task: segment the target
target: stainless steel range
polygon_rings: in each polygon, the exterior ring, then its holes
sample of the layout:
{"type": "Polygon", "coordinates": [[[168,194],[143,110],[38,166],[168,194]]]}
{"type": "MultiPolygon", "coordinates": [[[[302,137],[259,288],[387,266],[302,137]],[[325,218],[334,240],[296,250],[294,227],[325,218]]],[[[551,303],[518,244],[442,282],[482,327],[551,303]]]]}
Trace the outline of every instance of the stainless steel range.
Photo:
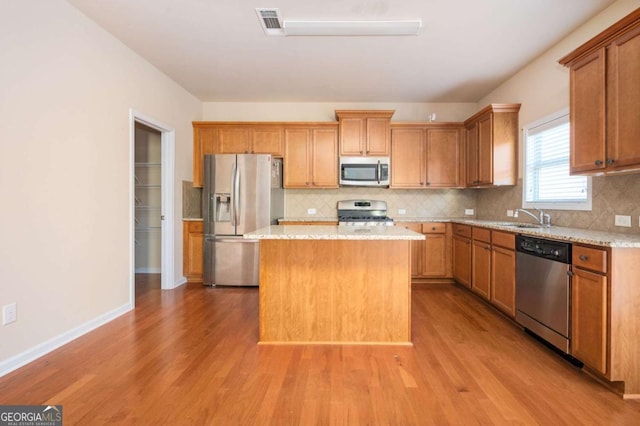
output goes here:
{"type": "Polygon", "coordinates": [[[387,217],[387,204],[385,201],[373,200],[344,200],[338,202],[337,206],[338,214],[338,220],[339,226],[394,226],[393,219],[387,217]]]}

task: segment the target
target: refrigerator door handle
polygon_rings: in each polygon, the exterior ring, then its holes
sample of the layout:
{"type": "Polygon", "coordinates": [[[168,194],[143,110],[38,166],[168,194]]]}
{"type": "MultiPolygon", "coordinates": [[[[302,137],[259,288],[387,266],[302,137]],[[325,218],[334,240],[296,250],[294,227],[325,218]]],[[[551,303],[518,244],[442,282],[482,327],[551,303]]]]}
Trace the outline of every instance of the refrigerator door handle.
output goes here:
{"type": "Polygon", "coordinates": [[[240,209],[240,171],[236,163],[234,167],[234,174],[232,183],[233,187],[233,201],[232,199],[233,207],[233,213],[234,221],[233,225],[235,226],[239,223],[240,209]]]}
{"type": "Polygon", "coordinates": [[[237,165],[238,164],[234,163],[231,173],[230,204],[231,213],[230,216],[231,221],[231,225],[235,227],[237,225],[236,216],[236,195],[235,185],[237,169],[237,165]]]}

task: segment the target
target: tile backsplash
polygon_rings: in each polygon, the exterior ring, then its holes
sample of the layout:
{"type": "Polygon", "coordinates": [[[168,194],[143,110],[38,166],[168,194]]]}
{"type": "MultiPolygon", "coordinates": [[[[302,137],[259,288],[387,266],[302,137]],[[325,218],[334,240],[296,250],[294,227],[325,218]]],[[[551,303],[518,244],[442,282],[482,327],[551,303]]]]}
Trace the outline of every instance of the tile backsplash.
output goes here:
{"type": "MultiPolygon", "coordinates": [[[[593,194],[591,211],[548,210],[553,225],[611,232],[640,233],[639,217],[640,213],[640,174],[599,177],[592,177],[592,188],[593,194]],[[615,214],[631,216],[632,227],[620,227],[614,225],[615,214]]],[[[482,190],[478,197],[477,210],[477,218],[485,220],[514,220],[506,216],[506,211],[522,207],[522,179],[517,186],[482,190]]],[[[528,221],[526,217],[520,221],[528,221]]]]}
{"type": "Polygon", "coordinates": [[[336,205],[338,201],[352,199],[367,199],[382,200],[388,202],[388,215],[395,218],[408,217],[463,217],[466,209],[475,208],[478,191],[470,190],[407,190],[379,188],[342,187],[338,189],[312,190],[286,190],[285,201],[285,217],[311,217],[306,210],[312,208],[317,210],[315,217],[337,217],[336,205]],[[399,209],[407,210],[404,215],[397,214],[399,209]]]}

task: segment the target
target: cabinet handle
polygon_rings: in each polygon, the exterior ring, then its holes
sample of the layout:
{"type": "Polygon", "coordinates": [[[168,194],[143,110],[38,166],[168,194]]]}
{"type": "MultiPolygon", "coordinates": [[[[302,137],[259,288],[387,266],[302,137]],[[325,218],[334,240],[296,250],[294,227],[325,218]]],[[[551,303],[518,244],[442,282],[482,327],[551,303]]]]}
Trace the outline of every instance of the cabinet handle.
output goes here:
{"type": "Polygon", "coordinates": [[[567,275],[570,277],[573,277],[575,274],[574,275],[573,271],[569,271],[571,270],[567,271],[567,275]]]}
{"type": "Polygon", "coordinates": [[[596,160],[595,163],[596,166],[600,166],[604,163],[600,160],[596,160]]]}
{"type": "Polygon", "coordinates": [[[490,251],[491,250],[491,246],[487,246],[484,248],[486,251],[490,251]]]}
{"type": "Polygon", "coordinates": [[[424,186],[424,182],[420,182],[420,186],[424,186]]]}
{"type": "Polygon", "coordinates": [[[362,150],[361,149],[360,154],[364,154],[364,151],[362,150]]]}
{"type": "Polygon", "coordinates": [[[579,258],[582,261],[584,261],[588,260],[588,256],[584,255],[580,255],[579,258]]]}
{"type": "Polygon", "coordinates": [[[607,165],[611,165],[611,164],[615,163],[616,160],[614,159],[607,159],[606,162],[607,165]]]}
{"type": "Polygon", "coordinates": [[[435,231],[436,229],[436,227],[432,227],[432,231],[435,231]]]}
{"type": "Polygon", "coordinates": [[[426,182],[426,185],[429,186],[430,186],[430,182],[426,182]]]}

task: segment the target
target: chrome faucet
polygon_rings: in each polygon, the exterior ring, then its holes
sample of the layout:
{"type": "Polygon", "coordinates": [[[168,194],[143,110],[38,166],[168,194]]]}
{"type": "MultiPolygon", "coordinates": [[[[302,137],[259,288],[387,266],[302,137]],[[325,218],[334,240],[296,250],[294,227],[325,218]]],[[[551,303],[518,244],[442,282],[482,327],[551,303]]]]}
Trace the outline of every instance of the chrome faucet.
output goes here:
{"type": "Polygon", "coordinates": [[[545,213],[539,208],[534,208],[538,213],[539,211],[539,216],[536,215],[524,209],[517,208],[519,209],[515,209],[514,216],[516,218],[518,218],[518,213],[521,212],[525,213],[535,219],[540,225],[545,226],[551,226],[551,218],[549,214],[545,213]]]}

